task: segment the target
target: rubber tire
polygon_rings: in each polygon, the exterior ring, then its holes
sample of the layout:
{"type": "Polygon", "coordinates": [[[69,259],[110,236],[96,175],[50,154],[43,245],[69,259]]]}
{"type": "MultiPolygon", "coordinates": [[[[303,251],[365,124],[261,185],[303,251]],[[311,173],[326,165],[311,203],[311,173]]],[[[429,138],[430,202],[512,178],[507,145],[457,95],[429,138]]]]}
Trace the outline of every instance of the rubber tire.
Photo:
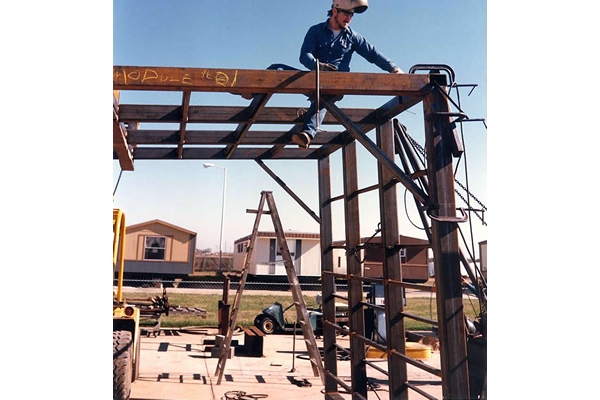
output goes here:
{"type": "Polygon", "coordinates": [[[270,317],[266,316],[260,321],[259,328],[263,333],[268,334],[272,334],[276,329],[276,324],[270,317]]]}
{"type": "Polygon", "coordinates": [[[138,340],[137,347],[135,353],[135,357],[133,360],[132,381],[133,382],[137,381],[136,380],[139,376],[140,361],[141,341],[141,334],[139,329],[137,335],[138,340]]]}
{"type": "Polygon", "coordinates": [[[129,400],[131,391],[132,363],[131,351],[133,346],[131,331],[113,331],[113,400],[129,400]]]}

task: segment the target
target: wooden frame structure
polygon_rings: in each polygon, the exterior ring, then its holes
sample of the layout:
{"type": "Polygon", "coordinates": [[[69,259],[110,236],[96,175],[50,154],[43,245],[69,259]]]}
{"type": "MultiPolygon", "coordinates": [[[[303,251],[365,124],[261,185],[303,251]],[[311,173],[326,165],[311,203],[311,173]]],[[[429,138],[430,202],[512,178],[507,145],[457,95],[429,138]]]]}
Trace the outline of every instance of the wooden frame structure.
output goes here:
{"type": "Polygon", "coordinates": [[[315,72],[297,71],[113,66],[113,90],[182,91],[181,105],[140,105],[120,104],[116,95],[113,110],[114,159],[118,159],[123,170],[133,170],[134,160],[195,159],[239,159],[254,160],[286,190],[320,225],[324,331],[325,399],[342,399],[338,387],[348,390],[354,399],[367,399],[367,366],[377,368],[389,376],[389,399],[408,399],[410,389],[428,398],[434,398],[407,381],[407,362],[442,378],[443,399],[469,399],[469,381],[460,271],[461,255],[458,240],[452,157],[458,151],[453,129],[454,120],[463,116],[451,112],[449,100],[442,88],[446,85],[446,75],[440,73],[420,74],[390,74],[321,72],[316,87],[315,72]],[[416,200],[433,249],[437,289],[436,295],[438,320],[429,322],[438,326],[440,339],[441,370],[429,367],[405,355],[404,318],[420,318],[404,313],[401,298],[402,286],[413,286],[402,282],[399,258],[396,184],[403,184],[416,200]],[[292,131],[253,131],[252,124],[300,125],[303,121],[297,107],[265,107],[273,94],[284,93],[314,95],[317,89],[328,112],[323,124],[343,126],[344,130],[318,133],[308,150],[298,149],[290,140],[292,131]],[[382,233],[381,245],[385,248],[382,279],[364,278],[359,263],[353,253],[360,245],[359,212],[359,194],[371,190],[379,190],[382,233]],[[305,204],[263,163],[265,159],[315,160],[318,164],[319,217],[305,204]],[[364,336],[364,307],[371,306],[362,301],[363,282],[378,281],[384,284],[387,346],[373,342],[364,336]],[[406,138],[394,117],[418,103],[423,103],[427,156],[426,168],[420,169],[412,154],[405,148],[406,138]],[[335,298],[348,299],[352,385],[337,377],[337,352],[345,350],[336,344],[336,332],[343,329],[335,323],[335,298]],[[348,274],[341,276],[333,272],[332,201],[344,201],[348,274]],[[248,107],[190,106],[191,92],[251,93],[252,99],[248,107]],[[321,95],[393,95],[388,102],[375,109],[340,109],[321,95]],[[358,188],[356,142],[364,146],[378,161],[378,184],[364,189],[358,188]],[[344,196],[331,197],[330,154],[342,149],[344,196]],[[380,348],[388,354],[388,370],[384,371],[365,360],[365,344],[380,348]],[[189,123],[238,124],[235,130],[188,130],[189,123]],[[138,123],[178,123],[180,129],[162,130],[138,130],[138,123]],[[335,292],[335,279],[345,279],[349,282],[347,298],[335,292]],[[376,128],[377,144],[364,134],[376,128]],[[400,158],[402,166],[395,163],[396,153],[400,158]]]}

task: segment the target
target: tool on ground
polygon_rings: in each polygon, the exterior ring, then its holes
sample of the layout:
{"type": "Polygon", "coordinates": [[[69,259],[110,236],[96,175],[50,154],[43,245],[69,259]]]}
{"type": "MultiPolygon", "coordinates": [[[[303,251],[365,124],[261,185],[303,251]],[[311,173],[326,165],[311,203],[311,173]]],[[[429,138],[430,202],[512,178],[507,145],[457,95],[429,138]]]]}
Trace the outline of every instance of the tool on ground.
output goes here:
{"type": "Polygon", "coordinates": [[[312,328],[299,282],[285,237],[285,232],[281,223],[272,192],[262,190],[258,210],[247,210],[247,212],[257,214],[252,232],[244,258],[239,287],[234,299],[226,337],[221,350],[215,373],[218,377],[216,385],[220,385],[228,355],[240,305],[242,293],[246,282],[249,269],[248,267],[257,237],[262,214],[267,214],[271,216],[287,275],[296,308],[297,318],[301,327],[308,352],[314,376],[320,376],[324,385],[325,373],[321,357],[312,328]],[[267,202],[268,212],[262,209],[267,202]]]}
{"type": "Polygon", "coordinates": [[[294,372],[296,371],[295,366],[295,354],[296,340],[297,320],[296,320],[294,324],[293,337],[292,357],[292,367],[290,371],[288,372],[294,372]]]}

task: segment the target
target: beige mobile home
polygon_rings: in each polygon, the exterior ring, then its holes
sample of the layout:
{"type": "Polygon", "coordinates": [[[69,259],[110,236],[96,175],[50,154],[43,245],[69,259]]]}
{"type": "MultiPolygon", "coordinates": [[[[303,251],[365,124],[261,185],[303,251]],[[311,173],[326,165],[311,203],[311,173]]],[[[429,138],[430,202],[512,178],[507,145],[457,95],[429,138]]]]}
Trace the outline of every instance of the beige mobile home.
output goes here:
{"type": "MultiPolygon", "coordinates": [[[[285,233],[286,241],[293,260],[297,275],[300,277],[321,277],[320,260],[320,234],[295,232],[289,231],[285,233]]],[[[255,276],[262,276],[281,277],[286,276],[285,268],[280,251],[275,232],[258,232],[255,246],[250,260],[248,273],[255,276]]],[[[234,243],[234,250],[233,269],[237,271],[241,271],[244,257],[250,237],[250,235],[237,239],[234,243]]]]}
{"type": "Polygon", "coordinates": [[[193,273],[194,253],[196,245],[196,233],[169,223],[156,219],[126,227],[125,258],[124,270],[127,277],[162,277],[167,278],[184,277],[193,273]]]}

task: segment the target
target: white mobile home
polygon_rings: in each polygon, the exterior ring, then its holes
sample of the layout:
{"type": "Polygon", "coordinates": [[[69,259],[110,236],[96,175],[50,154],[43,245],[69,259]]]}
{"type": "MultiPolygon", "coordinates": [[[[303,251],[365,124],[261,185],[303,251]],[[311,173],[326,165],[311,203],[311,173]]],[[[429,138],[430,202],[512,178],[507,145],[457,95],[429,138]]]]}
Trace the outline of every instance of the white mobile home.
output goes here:
{"type": "MultiPolygon", "coordinates": [[[[311,233],[304,233],[288,231],[285,234],[286,241],[293,260],[297,275],[300,277],[321,277],[320,258],[320,238],[319,234],[311,233]]],[[[248,274],[258,276],[286,276],[285,268],[280,251],[275,232],[258,232],[256,241],[252,255],[250,260],[248,274]]],[[[233,269],[237,271],[242,271],[244,256],[250,239],[250,235],[237,239],[234,243],[234,248],[233,269]]]]}

